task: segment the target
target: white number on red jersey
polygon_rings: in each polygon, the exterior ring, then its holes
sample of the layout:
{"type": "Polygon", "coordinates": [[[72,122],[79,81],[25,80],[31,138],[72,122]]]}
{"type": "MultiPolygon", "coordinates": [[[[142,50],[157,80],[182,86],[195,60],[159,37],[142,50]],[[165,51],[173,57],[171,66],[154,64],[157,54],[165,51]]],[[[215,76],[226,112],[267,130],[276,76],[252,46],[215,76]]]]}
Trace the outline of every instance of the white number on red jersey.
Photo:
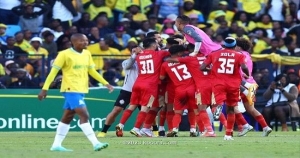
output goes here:
{"type": "Polygon", "coordinates": [[[235,59],[229,59],[223,58],[219,58],[218,61],[221,62],[220,69],[219,67],[217,71],[218,73],[229,74],[233,74],[234,72],[234,67],[235,59]]]}
{"type": "MultiPolygon", "coordinates": [[[[199,61],[200,67],[202,65],[204,61],[200,60],[199,61]]],[[[203,72],[204,75],[208,75],[208,72],[204,71],[203,72]]]]}
{"type": "Polygon", "coordinates": [[[154,72],[154,63],[152,59],[150,60],[140,61],[140,63],[142,66],[142,68],[140,72],[142,74],[153,74],[154,72]]]}
{"type": "Polygon", "coordinates": [[[187,68],[186,65],[180,65],[176,67],[174,67],[170,70],[173,72],[174,72],[178,80],[180,81],[188,79],[192,77],[190,73],[189,73],[187,68]],[[181,70],[182,69],[183,74],[181,77],[177,70],[181,70]]]}

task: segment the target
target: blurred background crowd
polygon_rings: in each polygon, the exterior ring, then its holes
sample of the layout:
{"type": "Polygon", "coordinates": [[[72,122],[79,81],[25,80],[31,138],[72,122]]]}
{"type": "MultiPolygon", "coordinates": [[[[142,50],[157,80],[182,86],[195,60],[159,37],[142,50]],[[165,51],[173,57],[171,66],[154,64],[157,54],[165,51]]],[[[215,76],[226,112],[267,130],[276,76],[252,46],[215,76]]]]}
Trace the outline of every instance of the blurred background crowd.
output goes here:
{"type": "MultiPolygon", "coordinates": [[[[41,88],[53,61],[58,53],[60,51],[71,47],[70,36],[75,33],[84,33],[89,39],[89,45],[87,49],[92,53],[96,68],[111,85],[121,86],[124,75],[120,62],[129,57],[131,48],[139,46],[149,31],[159,31],[165,45],[168,37],[179,34],[174,24],[177,15],[185,15],[190,17],[192,25],[196,26],[204,31],[217,43],[221,44],[224,38],[228,36],[248,38],[253,44],[252,54],[269,54],[274,53],[284,56],[300,57],[300,7],[299,0],[43,0],[0,0],[0,88],[41,88]]],[[[300,69],[300,64],[289,66],[272,63],[271,60],[262,60],[254,63],[253,75],[259,86],[257,105],[268,87],[274,86],[274,80],[278,81],[284,78],[288,82],[283,82],[285,87],[290,83],[295,84],[300,91],[299,81],[300,69]],[[285,76],[274,78],[280,74],[285,74],[285,76]]],[[[62,77],[60,73],[56,78],[51,87],[55,89],[60,87],[62,77]]],[[[281,108],[277,118],[285,118],[285,111],[281,108]]],[[[90,80],[90,87],[100,86],[96,81],[90,80]]],[[[266,114],[264,115],[269,120],[273,116],[266,114]]],[[[280,120],[283,124],[286,120],[280,120]]]]}

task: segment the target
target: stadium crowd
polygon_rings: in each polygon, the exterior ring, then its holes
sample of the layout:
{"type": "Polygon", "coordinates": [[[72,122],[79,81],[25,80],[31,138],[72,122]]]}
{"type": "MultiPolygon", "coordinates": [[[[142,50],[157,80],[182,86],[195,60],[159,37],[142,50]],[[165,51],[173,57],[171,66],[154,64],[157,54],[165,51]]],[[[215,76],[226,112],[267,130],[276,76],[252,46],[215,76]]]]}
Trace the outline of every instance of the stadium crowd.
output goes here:
{"type": "MultiPolygon", "coordinates": [[[[300,57],[300,4],[298,0],[255,0],[251,1],[241,0],[155,0],[71,0],[49,0],[45,1],[39,0],[1,0],[0,5],[0,88],[41,88],[52,62],[60,51],[71,47],[70,36],[75,33],[84,33],[88,38],[90,44],[87,49],[91,52],[98,71],[113,86],[121,86],[124,78],[121,62],[129,57],[131,49],[141,44],[148,32],[158,31],[161,35],[165,46],[168,37],[179,34],[174,24],[178,15],[187,15],[191,20],[191,24],[203,30],[215,43],[222,43],[226,37],[242,37],[250,40],[253,44],[252,54],[269,54],[274,53],[283,56],[289,56],[300,57]]],[[[259,86],[259,90],[265,92],[272,83],[273,79],[277,82],[280,74],[286,74],[289,82],[295,84],[300,91],[299,81],[300,65],[286,66],[272,63],[270,59],[254,62],[253,76],[259,86]]],[[[50,87],[55,88],[60,87],[61,75],[58,75],[50,87]]],[[[100,86],[98,81],[90,80],[90,87],[100,86]]],[[[285,115],[275,113],[281,122],[285,115]]],[[[272,117],[267,110],[265,116],[270,116],[269,121],[272,117]]],[[[272,98],[266,94],[267,98],[272,98]]]]}

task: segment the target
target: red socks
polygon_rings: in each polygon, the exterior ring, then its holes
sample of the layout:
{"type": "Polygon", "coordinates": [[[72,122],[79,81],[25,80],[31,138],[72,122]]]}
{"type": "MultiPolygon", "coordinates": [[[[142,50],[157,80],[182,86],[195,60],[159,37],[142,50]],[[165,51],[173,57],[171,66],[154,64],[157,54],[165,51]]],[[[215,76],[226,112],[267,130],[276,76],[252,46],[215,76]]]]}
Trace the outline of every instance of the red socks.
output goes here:
{"type": "Polygon", "coordinates": [[[243,113],[236,113],[235,115],[236,121],[238,125],[246,125],[247,123],[247,122],[242,114],[243,113]]]}
{"type": "Polygon", "coordinates": [[[263,128],[268,126],[263,116],[261,115],[257,116],[256,115],[255,119],[261,126],[263,128]]]}
{"type": "Polygon", "coordinates": [[[144,128],[150,129],[152,125],[155,120],[157,113],[156,111],[150,110],[147,114],[145,119],[144,128]]]}
{"type": "Polygon", "coordinates": [[[190,124],[190,128],[196,128],[196,116],[193,110],[188,110],[188,119],[190,124]]]}
{"type": "Polygon", "coordinates": [[[208,115],[206,111],[207,110],[203,110],[199,111],[199,117],[201,118],[205,128],[207,129],[207,132],[213,132],[212,126],[208,115]]]}
{"type": "Polygon", "coordinates": [[[161,110],[159,114],[160,114],[159,126],[164,126],[166,118],[166,113],[168,112],[161,110]]]}
{"type": "Polygon", "coordinates": [[[131,115],[133,111],[126,109],[123,114],[120,120],[120,123],[124,125],[127,121],[131,115]]]}
{"type": "Polygon", "coordinates": [[[169,131],[173,129],[173,118],[175,114],[174,115],[174,111],[168,111],[167,114],[166,118],[167,120],[168,129],[169,131]]]}
{"type": "Polygon", "coordinates": [[[227,116],[227,122],[226,135],[231,136],[232,136],[234,126],[235,120],[235,116],[237,116],[233,113],[228,113],[227,116]]]}
{"type": "Polygon", "coordinates": [[[225,115],[222,113],[221,112],[219,119],[219,120],[224,126],[226,130],[227,125],[227,121],[225,115]]]}
{"type": "MultiPolygon", "coordinates": [[[[146,118],[147,114],[146,112],[140,111],[138,114],[134,127],[136,128],[140,128],[141,126],[144,122],[146,118]]],[[[153,121],[150,123],[150,127],[151,126],[153,121]]]]}
{"type": "Polygon", "coordinates": [[[176,112],[173,118],[173,122],[172,120],[173,124],[173,128],[179,128],[179,123],[180,125],[182,115],[177,113],[176,112]]]}
{"type": "Polygon", "coordinates": [[[201,118],[199,115],[200,114],[196,115],[196,118],[199,129],[200,132],[204,132],[205,128],[201,118]]]}

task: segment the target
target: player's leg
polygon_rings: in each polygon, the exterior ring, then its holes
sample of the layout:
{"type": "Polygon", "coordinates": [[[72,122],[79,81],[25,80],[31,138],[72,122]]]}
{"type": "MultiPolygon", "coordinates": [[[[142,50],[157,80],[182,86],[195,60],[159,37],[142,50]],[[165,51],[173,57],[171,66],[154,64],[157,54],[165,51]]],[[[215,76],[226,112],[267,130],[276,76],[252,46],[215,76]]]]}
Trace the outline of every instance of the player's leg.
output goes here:
{"type": "MultiPolygon", "coordinates": [[[[189,108],[187,109],[188,111],[188,119],[190,126],[190,137],[195,137],[197,136],[196,125],[196,115],[194,111],[194,109],[189,108]]],[[[188,103],[187,105],[189,106],[188,103]]]]}
{"type": "Polygon", "coordinates": [[[173,124],[172,121],[173,123],[173,118],[175,114],[174,111],[173,107],[173,103],[171,104],[167,104],[167,109],[166,107],[167,113],[166,112],[167,117],[166,115],[168,129],[169,133],[173,128],[173,124]]]}
{"type": "Polygon", "coordinates": [[[92,144],[95,151],[100,151],[100,150],[108,147],[108,143],[103,143],[99,142],[89,122],[89,114],[84,101],[84,94],[75,93],[74,92],[72,101],[70,101],[71,109],[74,109],[75,113],[79,116],[80,121],[80,125],[79,126],[83,132],[92,144]]]}
{"type": "Polygon", "coordinates": [[[105,122],[105,124],[102,130],[97,136],[98,137],[105,137],[105,135],[113,122],[114,122],[116,118],[126,107],[129,103],[130,102],[131,92],[125,91],[126,90],[121,90],[119,95],[114,105],[114,107],[112,111],[107,115],[105,122]]]}
{"type": "Polygon", "coordinates": [[[181,121],[183,110],[186,109],[187,106],[185,106],[187,102],[183,102],[183,100],[186,100],[186,96],[185,92],[181,91],[177,91],[175,94],[174,99],[174,115],[172,121],[172,131],[171,131],[167,133],[167,137],[177,137],[177,136],[179,129],[179,125],[181,121]]]}
{"type": "Polygon", "coordinates": [[[242,100],[245,108],[248,113],[253,117],[254,117],[256,121],[260,124],[263,129],[263,136],[265,137],[269,135],[272,131],[272,130],[267,124],[262,114],[258,111],[256,109],[254,106],[254,103],[250,105],[246,97],[242,93],[241,98],[242,100]]]}
{"type": "Polygon", "coordinates": [[[233,131],[235,120],[234,106],[228,105],[226,103],[227,122],[227,126],[224,138],[224,140],[233,140],[232,135],[233,135],[233,131]]]}
{"type": "Polygon", "coordinates": [[[165,136],[165,130],[164,126],[166,121],[167,113],[167,105],[166,105],[163,107],[162,108],[159,113],[159,126],[158,135],[161,136],[165,136]]]}
{"type": "Polygon", "coordinates": [[[241,93],[245,94],[245,95],[247,98],[250,105],[252,105],[255,97],[255,93],[258,87],[258,86],[255,82],[254,84],[246,82],[244,79],[241,84],[242,85],[240,86],[245,88],[240,90],[241,92],[241,93]]]}
{"type": "MultiPolygon", "coordinates": [[[[210,119],[206,110],[209,105],[210,103],[211,105],[211,91],[204,90],[207,88],[203,88],[203,90],[200,90],[199,93],[196,94],[196,97],[199,113],[198,119],[202,120],[203,124],[206,129],[206,133],[203,135],[209,137],[214,137],[216,136],[214,131],[212,127],[212,125],[210,119]]],[[[219,95],[218,92],[217,94],[219,95]]]]}
{"type": "Polygon", "coordinates": [[[241,130],[238,134],[239,135],[236,135],[240,137],[246,135],[247,132],[248,134],[248,132],[253,130],[253,126],[249,125],[248,123],[241,112],[239,111],[238,106],[236,106],[234,107],[235,115],[235,119],[238,125],[242,125],[242,129],[241,130]]]}
{"type": "Polygon", "coordinates": [[[72,151],[72,150],[64,148],[62,145],[62,143],[66,136],[70,128],[70,124],[73,119],[75,115],[75,111],[74,110],[66,109],[68,108],[68,104],[66,101],[65,104],[64,109],[65,107],[64,113],[61,120],[58,124],[56,131],[56,133],[54,141],[50,150],[53,151],[72,151]]]}

